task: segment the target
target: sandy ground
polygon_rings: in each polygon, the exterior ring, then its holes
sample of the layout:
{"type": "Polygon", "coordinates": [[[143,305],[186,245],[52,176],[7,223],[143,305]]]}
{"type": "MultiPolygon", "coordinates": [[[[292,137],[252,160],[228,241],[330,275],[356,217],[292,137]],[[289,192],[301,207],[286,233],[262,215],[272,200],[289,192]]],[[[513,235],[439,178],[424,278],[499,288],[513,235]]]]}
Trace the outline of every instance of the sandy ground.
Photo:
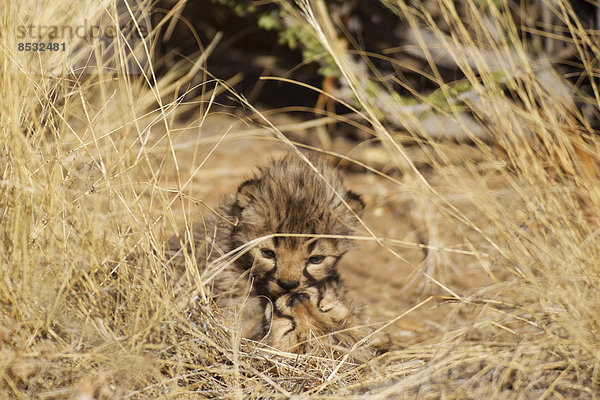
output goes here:
{"type": "MultiPolygon", "coordinates": [[[[451,327],[458,327],[474,318],[463,308],[453,313],[454,303],[443,301],[450,291],[465,296],[506,277],[493,270],[493,259],[478,260],[475,256],[442,251],[429,252],[417,246],[427,244],[452,250],[469,250],[466,242],[480,249],[485,248],[481,236],[467,226],[452,221],[429,202],[415,192],[418,182],[398,172],[389,171],[395,182],[364,170],[359,172],[346,168],[342,171],[347,187],[360,194],[367,204],[363,217],[366,226],[377,237],[404,241],[404,246],[382,246],[373,240],[358,241],[356,250],[346,255],[339,265],[340,272],[348,287],[349,296],[362,307],[372,323],[383,323],[398,319],[384,329],[393,342],[391,348],[401,348],[439,336],[451,327]],[[410,312],[406,312],[428,298],[426,303],[410,312]]],[[[268,131],[230,116],[216,115],[206,119],[201,127],[185,127],[174,131],[172,136],[181,182],[191,201],[174,201],[173,206],[179,225],[184,227],[182,207],[186,208],[186,216],[193,221],[208,210],[206,206],[216,206],[222,195],[230,193],[259,166],[288,151],[289,147],[276,139],[268,131]]],[[[432,168],[422,171],[432,186],[475,222],[482,217],[470,201],[448,183],[450,175],[438,174],[432,168]]],[[[162,183],[168,187],[177,187],[178,181],[172,158],[166,157],[171,160],[165,165],[162,183]]],[[[491,173],[487,181],[501,193],[507,191],[491,173]]],[[[165,151],[164,139],[154,152],[158,156],[165,151]]],[[[371,236],[363,226],[358,235],[371,236]]],[[[352,145],[342,145],[338,148],[352,149],[352,145]]],[[[295,132],[300,136],[309,132],[295,132]]]]}

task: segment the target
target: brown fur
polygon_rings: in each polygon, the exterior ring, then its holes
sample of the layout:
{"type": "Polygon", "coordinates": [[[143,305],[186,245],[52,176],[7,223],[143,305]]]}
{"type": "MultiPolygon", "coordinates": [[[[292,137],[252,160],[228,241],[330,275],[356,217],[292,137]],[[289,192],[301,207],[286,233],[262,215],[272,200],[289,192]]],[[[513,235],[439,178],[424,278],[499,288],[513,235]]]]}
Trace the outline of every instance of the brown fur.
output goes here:
{"type": "Polygon", "coordinates": [[[350,239],[319,237],[319,235],[353,235],[356,219],[355,213],[360,213],[364,206],[359,196],[343,188],[341,179],[323,158],[311,157],[311,161],[319,172],[318,174],[296,155],[291,154],[261,169],[255,177],[241,184],[236,194],[223,199],[217,211],[220,216],[210,215],[202,225],[195,225],[193,233],[194,246],[189,246],[180,238],[171,239],[170,246],[177,264],[184,260],[183,248],[195,254],[196,264],[202,267],[226,253],[233,252],[252,240],[276,234],[245,251],[239,251],[233,264],[222,270],[212,283],[215,300],[227,315],[240,315],[242,319],[242,336],[259,340],[269,331],[265,339],[267,343],[283,350],[302,352],[315,343],[315,338],[326,334],[328,344],[349,347],[370,332],[358,318],[354,308],[346,301],[337,269],[338,260],[352,247],[350,239]],[[248,286],[250,276],[254,282],[248,286]],[[245,302],[241,312],[238,307],[245,302]],[[299,237],[293,234],[311,235],[299,237]]]}
{"type": "Polygon", "coordinates": [[[355,344],[365,338],[365,345],[354,349],[351,355],[354,360],[365,361],[374,354],[368,344],[375,342],[371,337],[372,331],[359,317],[356,309],[345,299],[342,286],[339,281],[331,281],[320,287],[310,287],[299,294],[285,294],[279,297],[274,305],[267,308],[267,315],[271,321],[270,330],[265,339],[271,346],[293,352],[315,352],[314,349],[322,349],[324,353],[343,354],[349,351],[355,344]]]}

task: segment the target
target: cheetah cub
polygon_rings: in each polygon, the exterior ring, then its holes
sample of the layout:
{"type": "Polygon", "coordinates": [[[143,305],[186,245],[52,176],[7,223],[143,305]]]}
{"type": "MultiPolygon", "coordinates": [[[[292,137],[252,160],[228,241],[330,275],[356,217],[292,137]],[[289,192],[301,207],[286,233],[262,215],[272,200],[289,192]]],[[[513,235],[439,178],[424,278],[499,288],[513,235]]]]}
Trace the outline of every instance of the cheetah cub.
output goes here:
{"type": "Polygon", "coordinates": [[[241,334],[245,337],[258,340],[263,339],[267,344],[285,351],[313,353],[319,350],[343,352],[359,344],[351,356],[358,359],[368,358],[371,354],[370,345],[362,345],[372,332],[355,308],[345,297],[344,288],[337,270],[337,265],[342,256],[353,247],[351,241],[344,237],[354,233],[357,215],[365,206],[358,195],[343,188],[341,179],[322,157],[309,157],[318,173],[296,155],[290,154],[260,169],[259,173],[239,186],[236,194],[223,198],[217,212],[193,228],[193,245],[187,245],[180,236],[170,241],[174,259],[183,260],[181,249],[188,249],[189,254],[194,254],[201,269],[220,261],[227,253],[233,261],[219,272],[211,282],[214,299],[226,318],[236,317],[241,324],[241,334]],[[246,246],[251,241],[258,244],[246,246]]]}

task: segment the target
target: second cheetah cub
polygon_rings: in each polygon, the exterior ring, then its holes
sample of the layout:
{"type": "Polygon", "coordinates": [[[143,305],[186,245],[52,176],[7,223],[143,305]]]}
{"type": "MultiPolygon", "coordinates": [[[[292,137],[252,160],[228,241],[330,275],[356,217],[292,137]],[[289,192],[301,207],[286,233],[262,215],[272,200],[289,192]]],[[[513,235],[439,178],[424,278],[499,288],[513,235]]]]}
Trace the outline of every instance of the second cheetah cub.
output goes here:
{"type": "MultiPolygon", "coordinates": [[[[282,350],[297,352],[312,352],[316,349],[347,350],[369,336],[372,332],[347,299],[336,267],[343,255],[353,247],[349,236],[355,232],[356,217],[365,206],[358,195],[343,188],[341,179],[336,172],[322,157],[309,157],[315,169],[309,166],[295,154],[291,154],[260,169],[259,173],[239,186],[236,194],[223,199],[216,216],[207,217],[204,224],[194,227],[194,252],[201,269],[227,252],[235,255],[232,264],[221,271],[212,283],[215,300],[226,315],[237,315],[241,321],[242,334],[246,337],[259,340],[264,338],[266,343],[282,350]],[[254,240],[259,243],[248,248],[244,245],[254,240]]],[[[363,359],[370,355],[370,347],[366,345],[354,352],[355,358],[363,359]]],[[[180,239],[172,241],[171,250],[179,251],[186,245],[180,239]]]]}
{"type": "MultiPolygon", "coordinates": [[[[286,294],[279,297],[273,306],[267,305],[267,317],[273,311],[270,330],[266,338],[268,343],[277,348],[302,353],[314,353],[321,349],[325,353],[345,353],[360,342],[364,338],[366,342],[375,342],[369,338],[372,331],[360,318],[356,311],[344,297],[343,288],[338,282],[326,282],[321,286],[314,286],[306,288],[303,292],[286,294]]],[[[352,359],[364,361],[372,355],[372,350],[368,344],[353,350],[352,359]]]]}

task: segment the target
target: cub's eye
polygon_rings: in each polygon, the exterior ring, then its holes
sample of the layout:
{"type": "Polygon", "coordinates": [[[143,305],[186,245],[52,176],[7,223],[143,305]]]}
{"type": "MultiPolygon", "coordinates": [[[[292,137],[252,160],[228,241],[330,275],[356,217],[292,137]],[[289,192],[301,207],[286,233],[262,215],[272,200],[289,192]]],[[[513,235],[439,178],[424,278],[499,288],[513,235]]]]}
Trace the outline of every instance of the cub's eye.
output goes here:
{"type": "Polygon", "coordinates": [[[276,256],[275,252],[271,250],[264,248],[260,250],[262,251],[261,252],[262,256],[268,259],[274,259],[276,256]]]}
{"type": "Polygon", "coordinates": [[[308,262],[308,263],[313,264],[320,264],[325,258],[325,256],[319,255],[315,256],[313,256],[309,257],[308,262]]]}

